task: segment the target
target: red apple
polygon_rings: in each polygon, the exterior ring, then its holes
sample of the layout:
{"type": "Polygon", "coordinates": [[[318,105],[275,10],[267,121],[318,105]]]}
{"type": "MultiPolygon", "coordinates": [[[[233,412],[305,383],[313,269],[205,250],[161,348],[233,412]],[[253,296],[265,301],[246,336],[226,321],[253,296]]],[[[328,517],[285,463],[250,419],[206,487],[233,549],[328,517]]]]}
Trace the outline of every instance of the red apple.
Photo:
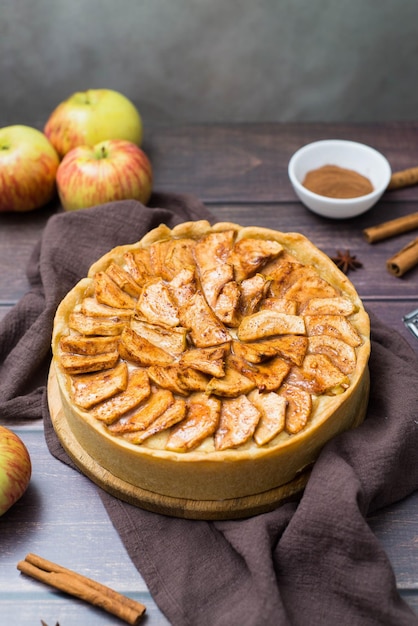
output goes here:
{"type": "Polygon", "coordinates": [[[142,138],[142,119],[135,105],[127,98],[118,92],[107,89],[91,89],[86,91],[74,93],[66,100],[60,103],[51,114],[44,128],[44,132],[54,146],[61,157],[74,148],[80,145],[86,145],[93,146],[102,141],[112,139],[124,139],[140,146],[142,138]]]}
{"type": "Polygon", "coordinates": [[[54,148],[43,133],[34,128],[22,125],[14,125],[0,128],[0,212],[11,211],[24,212],[39,208],[44,205],[52,199],[56,191],[55,178],[60,159],[54,148]]]}
{"type": "Polygon", "coordinates": [[[117,200],[128,199],[135,199],[146,205],[150,197],[152,188],[152,169],[149,159],[143,151],[133,143],[121,140],[107,140],[99,143],[92,147],[82,146],[75,148],[65,155],[57,171],[57,184],[59,196],[63,207],[66,211],[76,210],[117,200]]]}
{"type": "Polygon", "coordinates": [[[23,494],[27,489],[31,476],[31,460],[27,448],[19,437],[13,432],[6,427],[0,426],[0,516],[4,514],[23,494]]]}

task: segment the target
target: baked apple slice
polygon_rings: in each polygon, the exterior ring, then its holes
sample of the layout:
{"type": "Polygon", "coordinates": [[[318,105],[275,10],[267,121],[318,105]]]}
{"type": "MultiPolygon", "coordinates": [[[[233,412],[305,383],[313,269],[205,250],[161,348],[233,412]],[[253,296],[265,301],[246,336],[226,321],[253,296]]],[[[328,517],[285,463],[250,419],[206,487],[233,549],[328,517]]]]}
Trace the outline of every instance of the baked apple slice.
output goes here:
{"type": "Polygon", "coordinates": [[[151,388],[148,376],[146,371],[141,369],[136,369],[129,377],[126,389],[109,399],[95,406],[91,412],[92,417],[106,424],[110,424],[114,422],[124,414],[131,410],[136,408],[143,400],[149,396],[151,392],[151,388]]]}
{"type": "Polygon", "coordinates": [[[123,434],[148,428],[152,423],[156,419],[168,409],[174,402],[174,396],[169,390],[159,389],[154,392],[135,412],[124,418],[108,426],[109,431],[115,434],[123,434]]]}
{"type": "Polygon", "coordinates": [[[219,424],[215,434],[215,450],[223,450],[240,446],[247,442],[252,437],[261,417],[261,413],[247,397],[246,395],[241,395],[236,398],[223,400],[221,410],[219,424]]]}
{"type": "Polygon", "coordinates": [[[161,414],[153,420],[151,424],[146,429],[124,434],[123,438],[134,444],[140,444],[152,436],[164,431],[183,420],[186,414],[186,403],[184,399],[180,398],[175,398],[174,402],[161,414]]]}
{"type": "Polygon", "coordinates": [[[284,430],[285,424],[285,419],[287,403],[286,399],[275,392],[260,393],[260,390],[254,390],[249,396],[250,400],[259,411],[261,415],[259,422],[254,433],[254,439],[259,446],[263,446],[284,430]]]}
{"type": "Polygon", "coordinates": [[[311,415],[312,409],[312,398],[309,392],[289,384],[285,383],[281,388],[279,393],[287,402],[285,418],[285,430],[290,434],[296,434],[304,429],[311,415]]]}
{"type": "Polygon", "coordinates": [[[282,335],[287,334],[302,335],[306,334],[304,317],[296,315],[289,315],[268,310],[262,310],[254,314],[243,319],[238,327],[237,334],[238,338],[242,341],[253,341],[274,335],[282,335]]]}
{"type": "Polygon", "coordinates": [[[126,389],[128,381],[128,369],[126,363],[120,362],[113,368],[104,372],[75,376],[71,377],[72,396],[75,403],[82,408],[88,409],[126,389]]]}
{"type": "Polygon", "coordinates": [[[219,399],[212,396],[208,397],[205,393],[194,393],[186,400],[187,412],[186,417],[176,426],[172,430],[167,441],[165,448],[170,451],[185,452],[196,447],[208,437],[213,435],[218,425],[221,411],[221,403],[219,399]]]}
{"type": "Polygon", "coordinates": [[[106,272],[100,271],[95,274],[94,279],[95,296],[98,302],[112,307],[133,310],[135,307],[135,300],[118,286],[106,272]]]}
{"type": "Polygon", "coordinates": [[[157,365],[162,366],[168,366],[172,364],[173,360],[173,356],[169,354],[165,351],[152,343],[129,327],[125,327],[120,336],[119,348],[119,354],[123,359],[141,366],[157,365]]]}
{"type": "Polygon", "coordinates": [[[96,354],[75,354],[62,352],[61,357],[61,365],[67,373],[71,375],[100,371],[113,368],[116,364],[119,358],[119,354],[117,350],[115,351],[96,354]]]}
{"type": "Polygon", "coordinates": [[[313,316],[306,316],[305,319],[308,336],[321,335],[331,336],[341,340],[353,347],[357,347],[361,345],[362,341],[360,336],[357,331],[348,319],[342,315],[315,315],[313,316]]]}

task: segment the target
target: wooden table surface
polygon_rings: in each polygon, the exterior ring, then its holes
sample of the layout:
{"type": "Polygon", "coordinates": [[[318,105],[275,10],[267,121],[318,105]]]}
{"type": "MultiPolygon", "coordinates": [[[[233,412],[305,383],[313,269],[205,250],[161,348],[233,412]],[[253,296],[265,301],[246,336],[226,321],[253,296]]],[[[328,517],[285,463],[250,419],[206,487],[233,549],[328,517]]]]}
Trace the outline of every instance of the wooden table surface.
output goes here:
{"type": "MultiPolygon", "coordinates": [[[[401,334],[418,354],[418,341],[404,325],[403,316],[418,308],[418,266],[400,279],[389,275],[385,261],[417,234],[410,233],[373,245],[368,244],[362,236],[363,228],[418,210],[418,186],[387,193],[373,209],[364,215],[350,220],[333,221],[312,214],[296,199],[287,176],[287,164],[294,151],[310,141],[329,138],[349,139],[366,143],[383,152],[395,171],[418,164],[418,123],[375,124],[377,125],[293,124],[201,125],[146,129],[143,147],[153,163],[155,190],[191,193],[201,198],[219,220],[303,233],[331,257],[339,249],[350,249],[364,265],[349,275],[368,309],[401,334]]],[[[36,625],[44,621],[48,626],[103,625],[120,624],[119,620],[19,574],[15,564],[29,552],[34,552],[102,582],[144,603],[148,609],[144,623],[154,626],[168,623],[151,598],[142,579],[130,561],[103,508],[95,488],[87,479],[50,456],[44,440],[40,419],[35,423],[6,423],[19,434],[29,449],[33,464],[33,475],[29,489],[20,501],[0,519],[0,615],[3,624],[36,625]]],[[[385,549],[393,567],[400,593],[418,614],[418,492],[376,514],[369,518],[370,526],[385,549]]],[[[60,209],[54,204],[31,214],[0,214],[0,319],[4,316],[28,289],[25,268],[32,250],[50,216],[60,209]]]]}

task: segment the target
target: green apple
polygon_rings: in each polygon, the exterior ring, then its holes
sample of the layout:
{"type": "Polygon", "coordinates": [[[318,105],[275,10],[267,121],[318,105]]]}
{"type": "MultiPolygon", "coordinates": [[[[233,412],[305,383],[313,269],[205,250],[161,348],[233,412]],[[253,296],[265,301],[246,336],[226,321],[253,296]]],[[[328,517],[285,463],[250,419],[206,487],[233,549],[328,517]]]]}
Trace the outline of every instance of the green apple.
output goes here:
{"type": "Polygon", "coordinates": [[[28,487],[30,481],[32,469],[30,456],[26,447],[20,438],[13,432],[4,426],[0,426],[0,516],[4,514],[17,500],[19,500],[28,487]]]}
{"type": "Polygon", "coordinates": [[[54,146],[61,157],[74,148],[81,145],[93,146],[102,141],[110,139],[122,139],[140,146],[142,139],[142,119],[136,107],[127,97],[116,91],[108,89],[91,89],[86,91],[74,93],[67,99],[59,104],[51,114],[44,128],[44,132],[54,146]]]}
{"type": "Polygon", "coordinates": [[[60,161],[57,152],[43,133],[34,128],[22,125],[15,125],[0,128],[0,212],[12,211],[21,212],[30,211],[41,207],[52,199],[56,191],[55,176],[60,161]]]}
{"type": "Polygon", "coordinates": [[[57,172],[57,184],[59,196],[64,210],[69,211],[81,209],[113,201],[125,199],[135,199],[146,205],[150,197],[152,189],[152,167],[147,155],[134,143],[122,140],[107,140],[99,143],[92,147],[86,146],[79,146],[67,153],[61,162],[57,172]]]}

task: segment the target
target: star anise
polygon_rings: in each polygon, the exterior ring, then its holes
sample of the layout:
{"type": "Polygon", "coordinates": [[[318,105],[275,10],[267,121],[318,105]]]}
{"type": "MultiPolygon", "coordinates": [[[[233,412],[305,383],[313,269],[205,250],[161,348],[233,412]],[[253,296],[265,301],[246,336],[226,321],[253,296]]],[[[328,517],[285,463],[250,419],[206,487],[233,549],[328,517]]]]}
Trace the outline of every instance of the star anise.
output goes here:
{"type": "Polygon", "coordinates": [[[359,268],[363,268],[363,264],[359,261],[358,261],[356,256],[352,255],[348,249],[344,250],[337,250],[335,257],[331,257],[331,259],[344,274],[348,274],[349,271],[354,271],[359,268]]]}

